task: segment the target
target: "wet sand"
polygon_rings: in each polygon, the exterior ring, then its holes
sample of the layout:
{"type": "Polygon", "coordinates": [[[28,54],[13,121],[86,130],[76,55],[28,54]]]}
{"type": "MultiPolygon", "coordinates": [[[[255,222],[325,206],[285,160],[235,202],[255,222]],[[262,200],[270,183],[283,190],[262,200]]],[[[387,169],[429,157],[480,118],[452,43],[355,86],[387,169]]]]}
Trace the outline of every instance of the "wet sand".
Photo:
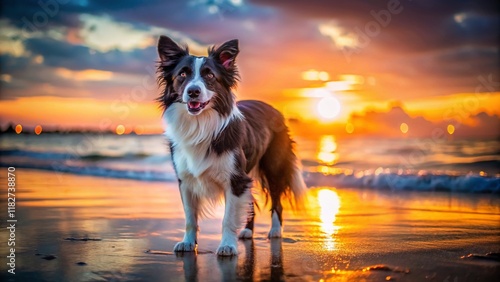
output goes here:
{"type": "MultiPolygon", "coordinates": [[[[351,189],[344,187],[312,187],[309,192],[310,205],[307,213],[285,212],[284,239],[267,240],[266,236],[270,223],[269,213],[264,210],[256,215],[256,234],[253,240],[239,242],[239,257],[219,259],[214,253],[219,243],[221,226],[222,208],[215,210],[213,217],[202,221],[200,227],[198,254],[186,254],[179,256],[171,253],[174,244],[182,238],[184,222],[181,202],[175,183],[148,182],[101,178],[19,169],[17,173],[16,210],[16,275],[7,274],[6,260],[8,231],[2,228],[0,278],[6,281],[68,281],[312,281],[451,281],[491,281],[500,276],[500,262],[493,257],[473,258],[460,258],[469,254],[483,254],[500,251],[500,197],[493,195],[378,191],[351,189]]],[[[6,190],[2,191],[0,213],[6,214],[6,190]]],[[[1,183],[7,183],[2,172],[1,183]]],[[[2,215],[3,228],[6,220],[2,215]]]]}

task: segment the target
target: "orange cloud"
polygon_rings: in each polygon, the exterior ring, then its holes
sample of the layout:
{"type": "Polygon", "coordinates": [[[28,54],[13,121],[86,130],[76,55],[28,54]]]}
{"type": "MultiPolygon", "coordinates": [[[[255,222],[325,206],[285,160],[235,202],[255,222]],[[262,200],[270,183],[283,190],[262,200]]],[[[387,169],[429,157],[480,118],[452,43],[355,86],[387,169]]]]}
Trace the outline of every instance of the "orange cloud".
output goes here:
{"type": "Polygon", "coordinates": [[[442,137],[447,134],[452,134],[457,137],[491,138],[496,138],[500,136],[499,127],[500,129],[500,117],[497,115],[489,115],[483,112],[468,117],[468,123],[458,119],[441,120],[440,122],[433,122],[421,116],[410,116],[401,106],[396,106],[387,111],[377,111],[373,110],[360,114],[353,114],[350,119],[350,123],[353,125],[356,134],[386,137],[401,137],[406,135],[413,137],[430,137],[438,135],[442,137]]]}
{"type": "Polygon", "coordinates": [[[113,72],[100,70],[90,69],[79,71],[75,71],[63,68],[57,68],[55,71],[56,74],[66,79],[71,79],[81,81],[100,81],[109,80],[114,77],[113,76],[113,72]]]}

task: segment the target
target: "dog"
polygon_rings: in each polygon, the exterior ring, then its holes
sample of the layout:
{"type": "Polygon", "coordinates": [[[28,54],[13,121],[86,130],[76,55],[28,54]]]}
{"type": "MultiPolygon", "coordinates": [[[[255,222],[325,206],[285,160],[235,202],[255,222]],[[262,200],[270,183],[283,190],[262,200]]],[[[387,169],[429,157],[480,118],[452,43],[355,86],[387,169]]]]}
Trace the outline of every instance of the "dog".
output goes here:
{"type": "Polygon", "coordinates": [[[197,250],[198,219],[206,212],[207,207],[224,198],[225,204],[221,242],[216,252],[218,256],[230,256],[237,255],[237,239],[252,239],[254,226],[254,208],[255,202],[251,192],[254,182],[259,183],[266,195],[271,198],[272,225],[268,234],[269,238],[281,237],[283,223],[281,198],[289,198],[292,203],[300,204],[307,188],[304,182],[298,159],[293,151],[293,141],[290,137],[283,115],[273,107],[261,101],[249,100],[237,102],[232,90],[240,79],[235,60],[239,52],[238,40],[230,40],[217,47],[208,48],[208,57],[190,55],[188,47],[179,45],[167,36],[160,36],[158,43],[158,79],[162,92],[158,99],[163,108],[163,117],[166,123],[166,136],[170,149],[174,169],[177,176],[185,215],[186,226],[183,240],[175,245],[174,252],[191,252],[197,250]],[[237,235],[237,230],[242,226],[246,215],[246,226],[237,235]]]}

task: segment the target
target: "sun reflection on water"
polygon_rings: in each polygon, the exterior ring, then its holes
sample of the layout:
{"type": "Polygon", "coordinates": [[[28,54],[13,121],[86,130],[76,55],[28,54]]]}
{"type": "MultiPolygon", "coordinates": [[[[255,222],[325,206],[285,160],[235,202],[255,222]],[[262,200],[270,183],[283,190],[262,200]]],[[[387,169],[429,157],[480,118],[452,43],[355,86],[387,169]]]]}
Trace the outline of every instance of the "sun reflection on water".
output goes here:
{"type": "Polygon", "coordinates": [[[318,191],[317,198],[320,209],[320,213],[319,217],[321,222],[320,229],[325,235],[326,239],[324,245],[325,249],[330,250],[336,250],[336,241],[333,235],[337,233],[339,226],[335,225],[336,217],[340,209],[340,199],[338,195],[335,191],[328,189],[322,189],[318,191]]]}
{"type": "Polygon", "coordinates": [[[333,165],[337,162],[339,157],[337,153],[336,152],[337,148],[337,144],[334,136],[330,135],[325,135],[321,137],[319,147],[319,151],[317,155],[317,158],[323,163],[329,165],[333,165]]]}

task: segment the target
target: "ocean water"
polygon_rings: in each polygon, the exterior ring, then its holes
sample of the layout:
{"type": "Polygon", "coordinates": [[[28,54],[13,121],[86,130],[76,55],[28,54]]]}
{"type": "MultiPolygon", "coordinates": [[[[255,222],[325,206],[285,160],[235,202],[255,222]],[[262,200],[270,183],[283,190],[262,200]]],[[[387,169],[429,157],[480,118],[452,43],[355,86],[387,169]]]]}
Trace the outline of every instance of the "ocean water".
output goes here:
{"type": "MultiPolygon", "coordinates": [[[[376,189],[439,191],[447,191],[473,193],[500,193],[500,140],[451,140],[436,142],[431,139],[385,139],[363,138],[339,139],[331,135],[325,135],[318,138],[296,137],[296,152],[302,161],[306,183],[311,186],[320,186],[351,187],[376,189]]],[[[29,168],[103,177],[125,178],[149,181],[176,181],[165,138],[161,135],[123,135],[79,133],[80,134],[54,134],[28,135],[3,134],[0,138],[0,167],[13,166],[17,168],[29,168]]]]}

